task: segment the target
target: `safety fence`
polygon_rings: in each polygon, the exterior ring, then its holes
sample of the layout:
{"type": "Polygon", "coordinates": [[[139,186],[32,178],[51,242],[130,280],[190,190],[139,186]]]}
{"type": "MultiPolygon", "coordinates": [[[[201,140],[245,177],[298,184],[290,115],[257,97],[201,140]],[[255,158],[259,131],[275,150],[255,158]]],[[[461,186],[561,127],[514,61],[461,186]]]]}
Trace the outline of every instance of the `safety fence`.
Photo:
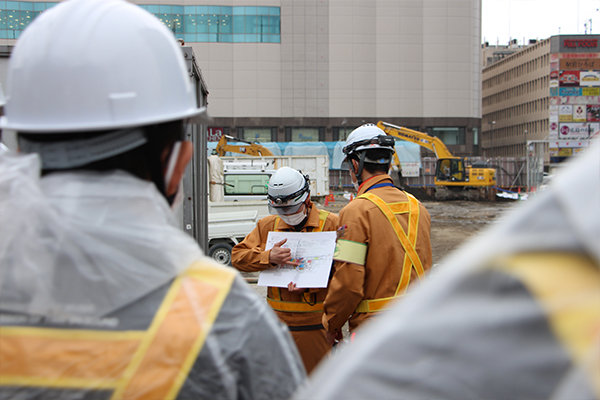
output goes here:
{"type": "MultiPolygon", "coordinates": [[[[467,160],[471,165],[496,169],[496,176],[497,186],[504,189],[513,190],[526,190],[527,186],[527,160],[524,158],[504,157],[490,158],[484,159],[480,157],[472,157],[467,160]]],[[[421,167],[419,177],[404,177],[401,185],[421,187],[433,186],[436,164],[436,158],[432,157],[423,157],[421,160],[421,167]]],[[[347,190],[352,188],[352,183],[348,170],[332,170],[329,171],[330,190],[337,191],[347,190]]],[[[399,178],[396,173],[392,174],[395,181],[399,178]]]]}

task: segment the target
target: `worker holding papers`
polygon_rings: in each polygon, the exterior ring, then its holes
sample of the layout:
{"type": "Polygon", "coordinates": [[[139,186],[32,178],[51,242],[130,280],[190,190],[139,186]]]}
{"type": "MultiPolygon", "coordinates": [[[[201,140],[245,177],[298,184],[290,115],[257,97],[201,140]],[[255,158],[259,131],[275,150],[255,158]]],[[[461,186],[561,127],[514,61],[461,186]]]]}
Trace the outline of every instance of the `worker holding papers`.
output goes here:
{"type": "Polygon", "coordinates": [[[261,271],[258,284],[268,286],[267,301],[281,320],[288,326],[309,374],[331,348],[321,321],[323,310],[323,301],[326,295],[330,269],[334,251],[338,219],[337,215],[316,208],[310,199],[309,178],[296,170],[288,167],[281,167],[271,178],[268,185],[268,198],[271,215],[261,219],[245,239],[234,247],[232,253],[232,265],[239,270],[247,272],[261,271]]]}

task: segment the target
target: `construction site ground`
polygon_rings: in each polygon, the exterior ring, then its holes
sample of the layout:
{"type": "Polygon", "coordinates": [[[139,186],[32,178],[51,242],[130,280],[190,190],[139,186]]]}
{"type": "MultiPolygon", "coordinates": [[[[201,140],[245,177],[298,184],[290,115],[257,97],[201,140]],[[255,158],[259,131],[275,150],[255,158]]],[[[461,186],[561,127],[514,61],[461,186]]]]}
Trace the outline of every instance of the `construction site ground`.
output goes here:
{"type": "MultiPolygon", "coordinates": [[[[455,200],[455,201],[422,201],[430,214],[431,218],[431,237],[433,264],[437,264],[450,252],[475,235],[509,209],[518,204],[514,202],[498,201],[492,202],[482,201],[478,202],[472,201],[455,200]]],[[[318,207],[336,213],[349,202],[342,194],[334,194],[334,201],[319,202],[318,207]]]]}

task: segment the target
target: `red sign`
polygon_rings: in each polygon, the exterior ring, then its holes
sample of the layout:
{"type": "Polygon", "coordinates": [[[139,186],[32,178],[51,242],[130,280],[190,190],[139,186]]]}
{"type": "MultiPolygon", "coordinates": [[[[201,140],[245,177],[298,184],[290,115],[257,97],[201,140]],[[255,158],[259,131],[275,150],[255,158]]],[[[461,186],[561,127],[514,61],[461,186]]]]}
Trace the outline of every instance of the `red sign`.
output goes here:
{"type": "Polygon", "coordinates": [[[559,78],[559,82],[560,86],[577,86],[579,85],[580,77],[579,71],[560,71],[559,78]]]}
{"type": "Polygon", "coordinates": [[[219,141],[223,134],[223,128],[221,127],[208,127],[207,130],[207,141],[219,141]]]}
{"type": "Polygon", "coordinates": [[[565,39],[563,43],[565,47],[570,48],[597,48],[597,39],[565,39]]]}

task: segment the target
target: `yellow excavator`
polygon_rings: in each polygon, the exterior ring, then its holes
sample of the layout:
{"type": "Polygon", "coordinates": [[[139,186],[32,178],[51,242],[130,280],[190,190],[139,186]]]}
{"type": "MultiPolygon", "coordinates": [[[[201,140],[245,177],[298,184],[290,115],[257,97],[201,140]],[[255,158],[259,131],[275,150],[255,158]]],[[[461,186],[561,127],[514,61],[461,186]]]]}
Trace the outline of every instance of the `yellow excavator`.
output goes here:
{"type": "MultiPolygon", "coordinates": [[[[437,159],[434,181],[435,185],[458,189],[471,187],[482,188],[493,188],[496,184],[496,172],[494,168],[475,168],[468,165],[465,159],[461,157],[454,156],[439,138],[411,129],[394,125],[380,120],[376,125],[387,134],[391,136],[417,144],[433,152],[437,159]]],[[[395,161],[399,166],[399,161],[396,154],[394,154],[395,161]]]]}
{"type": "Polygon", "coordinates": [[[242,139],[227,135],[222,135],[215,149],[216,154],[221,157],[225,156],[226,152],[231,152],[245,155],[254,156],[273,156],[273,153],[263,146],[259,144],[246,141],[242,139]],[[243,145],[234,145],[228,144],[228,141],[233,141],[237,142],[246,143],[243,145]]]}

